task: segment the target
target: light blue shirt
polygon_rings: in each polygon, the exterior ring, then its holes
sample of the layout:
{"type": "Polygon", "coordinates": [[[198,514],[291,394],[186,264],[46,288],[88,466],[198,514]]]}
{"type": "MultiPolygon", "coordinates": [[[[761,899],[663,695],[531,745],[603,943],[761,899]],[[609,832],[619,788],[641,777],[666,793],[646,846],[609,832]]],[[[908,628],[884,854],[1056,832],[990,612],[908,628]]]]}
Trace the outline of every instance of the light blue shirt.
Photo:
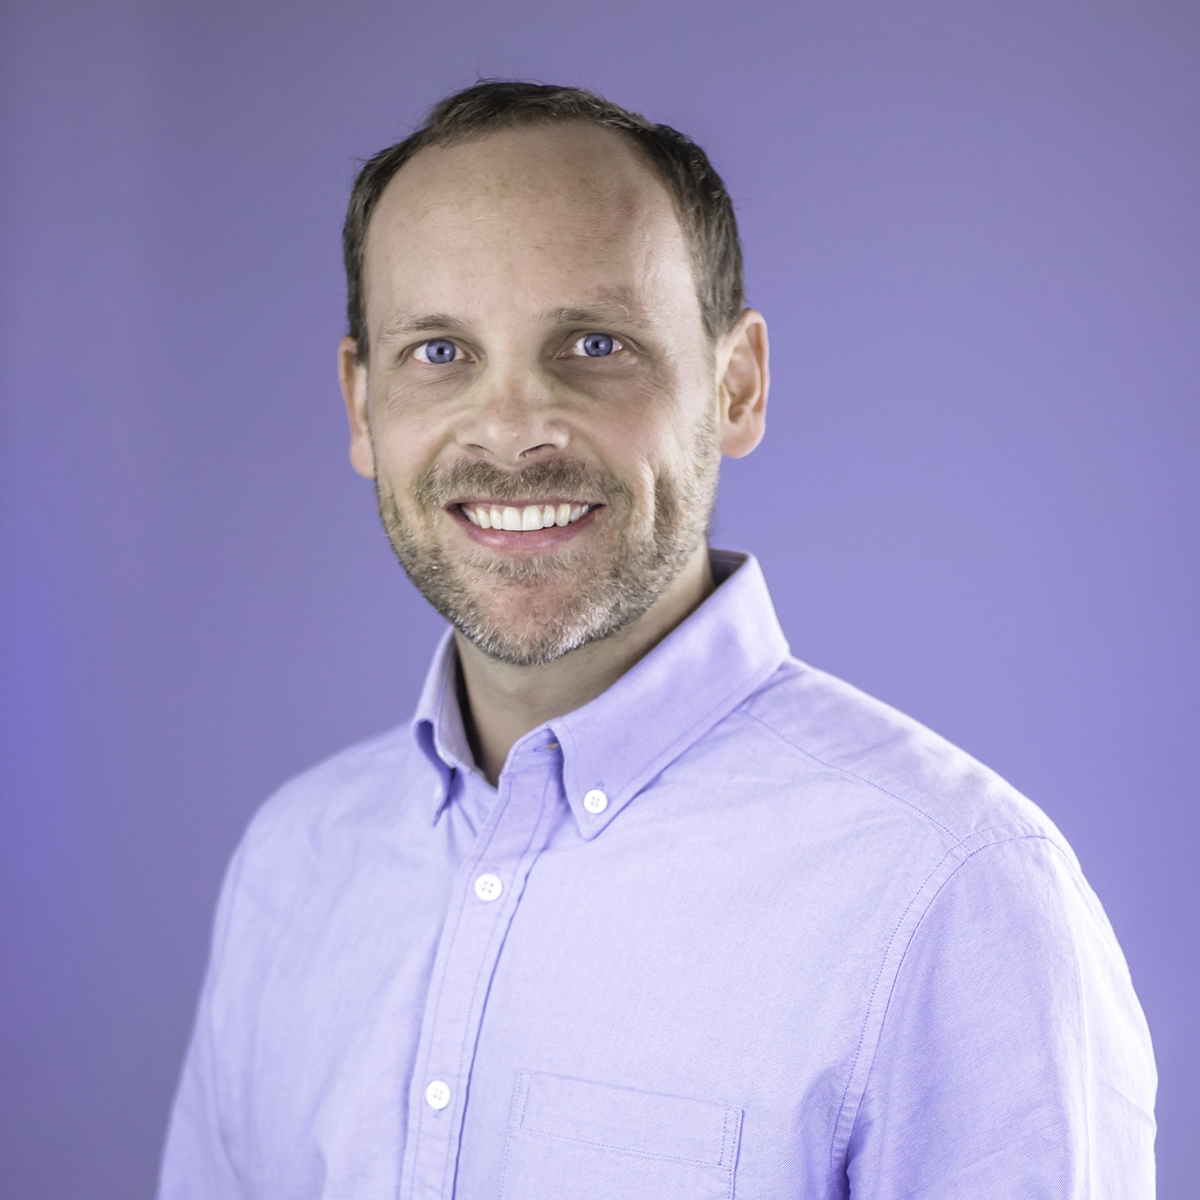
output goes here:
{"type": "Polygon", "coordinates": [[[833,1197],[1147,1200],[1152,1196],[1155,1074],[1148,1032],[1116,939],[1071,850],[1046,815],[986,768],[910,719],[790,656],[756,561],[714,551],[718,588],[702,606],[598,699],[527,734],[512,749],[496,790],[475,769],[458,707],[453,641],[438,650],[413,724],[343,752],[286,785],[258,812],[234,856],[219,903],[211,959],[167,1141],[161,1200],[783,1200],[833,1197]]]}

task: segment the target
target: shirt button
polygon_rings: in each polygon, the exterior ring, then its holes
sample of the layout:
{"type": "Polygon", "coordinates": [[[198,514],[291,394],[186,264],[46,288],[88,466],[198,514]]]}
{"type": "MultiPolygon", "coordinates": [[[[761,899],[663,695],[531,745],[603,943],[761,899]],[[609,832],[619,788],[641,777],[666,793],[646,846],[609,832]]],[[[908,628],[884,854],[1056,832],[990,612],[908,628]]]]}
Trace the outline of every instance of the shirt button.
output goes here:
{"type": "Polygon", "coordinates": [[[503,888],[503,883],[497,875],[490,873],[484,873],[477,877],[474,883],[474,889],[477,896],[480,900],[487,902],[493,901],[501,895],[503,888]]]}
{"type": "Polygon", "coordinates": [[[450,1088],[444,1081],[436,1080],[429,1083],[425,1091],[425,1098],[430,1107],[436,1110],[442,1110],[449,1105],[451,1097],[450,1088]]]}
{"type": "Polygon", "coordinates": [[[583,805],[586,811],[593,814],[600,814],[607,808],[608,798],[603,790],[593,789],[587,792],[583,799],[583,805]]]}

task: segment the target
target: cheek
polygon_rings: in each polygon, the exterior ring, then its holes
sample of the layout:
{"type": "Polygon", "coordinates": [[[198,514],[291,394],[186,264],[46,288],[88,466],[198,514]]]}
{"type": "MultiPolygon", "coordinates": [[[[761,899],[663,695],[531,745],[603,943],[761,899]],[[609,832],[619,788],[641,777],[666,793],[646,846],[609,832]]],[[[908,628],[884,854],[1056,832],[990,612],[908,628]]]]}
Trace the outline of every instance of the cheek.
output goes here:
{"type": "Polygon", "coordinates": [[[646,473],[652,476],[691,468],[695,461],[697,445],[712,439],[706,433],[712,426],[714,405],[708,404],[699,388],[683,396],[667,393],[632,393],[607,409],[605,422],[594,422],[591,432],[597,446],[615,470],[631,476],[646,473]]]}
{"type": "Polygon", "coordinates": [[[371,413],[371,435],[377,461],[382,469],[390,475],[410,474],[426,468],[452,434],[452,424],[447,418],[447,405],[437,403],[434,397],[393,390],[373,403],[371,413]]]}
{"type": "Polygon", "coordinates": [[[668,383],[631,375],[621,379],[608,379],[591,387],[578,402],[571,405],[573,421],[583,435],[617,454],[637,455],[669,441],[672,428],[684,419],[685,408],[678,391],[668,383]]]}

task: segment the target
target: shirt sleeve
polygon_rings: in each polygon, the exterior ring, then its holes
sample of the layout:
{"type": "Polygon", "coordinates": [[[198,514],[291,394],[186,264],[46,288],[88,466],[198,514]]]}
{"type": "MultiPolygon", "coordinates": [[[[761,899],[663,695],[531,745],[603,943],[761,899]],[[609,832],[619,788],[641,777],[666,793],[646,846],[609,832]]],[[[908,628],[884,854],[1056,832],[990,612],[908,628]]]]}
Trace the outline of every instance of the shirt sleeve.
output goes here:
{"type": "Polygon", "coordinates": [[[218,1067],[217,1038],[214,1023],[214,998],[222,968],[243,849],[230,862],[217,906],[211,954],[188,1050],[170,1118],[159,1179],[158,1200],[245,1200],[246,1194],[237,1177],[223,1125],[220,1097],[223,1088],[218,1067]]]}
{"type": "Polygon", "coordinates": [[[1026,837],[990,844],[967,857],[942,887],[912,936],[895,979],[846,1155],[850,1196],[864,1200],[1154,1200],[1154,1068],[1149,1034],[1122,955],[1102,908],[1072,860],[1047,837],[1026,837]]]}

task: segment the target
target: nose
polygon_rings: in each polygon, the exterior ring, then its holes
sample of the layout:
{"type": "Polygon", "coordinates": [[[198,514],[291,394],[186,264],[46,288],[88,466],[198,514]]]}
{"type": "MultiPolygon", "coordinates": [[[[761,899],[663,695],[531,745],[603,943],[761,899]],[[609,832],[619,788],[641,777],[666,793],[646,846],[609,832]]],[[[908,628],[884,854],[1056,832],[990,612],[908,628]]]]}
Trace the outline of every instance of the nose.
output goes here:
{"type": "Polygon", "coordinates": [[[568,444],[569,433],[556,399],[552,381],[533,366],[524,366],[517,368],[488,370],[477,385],[477,393],[457,429],[457,440],[460,447],[471,455],[502,466],[522,466],[562,452],[568,444]]]}

